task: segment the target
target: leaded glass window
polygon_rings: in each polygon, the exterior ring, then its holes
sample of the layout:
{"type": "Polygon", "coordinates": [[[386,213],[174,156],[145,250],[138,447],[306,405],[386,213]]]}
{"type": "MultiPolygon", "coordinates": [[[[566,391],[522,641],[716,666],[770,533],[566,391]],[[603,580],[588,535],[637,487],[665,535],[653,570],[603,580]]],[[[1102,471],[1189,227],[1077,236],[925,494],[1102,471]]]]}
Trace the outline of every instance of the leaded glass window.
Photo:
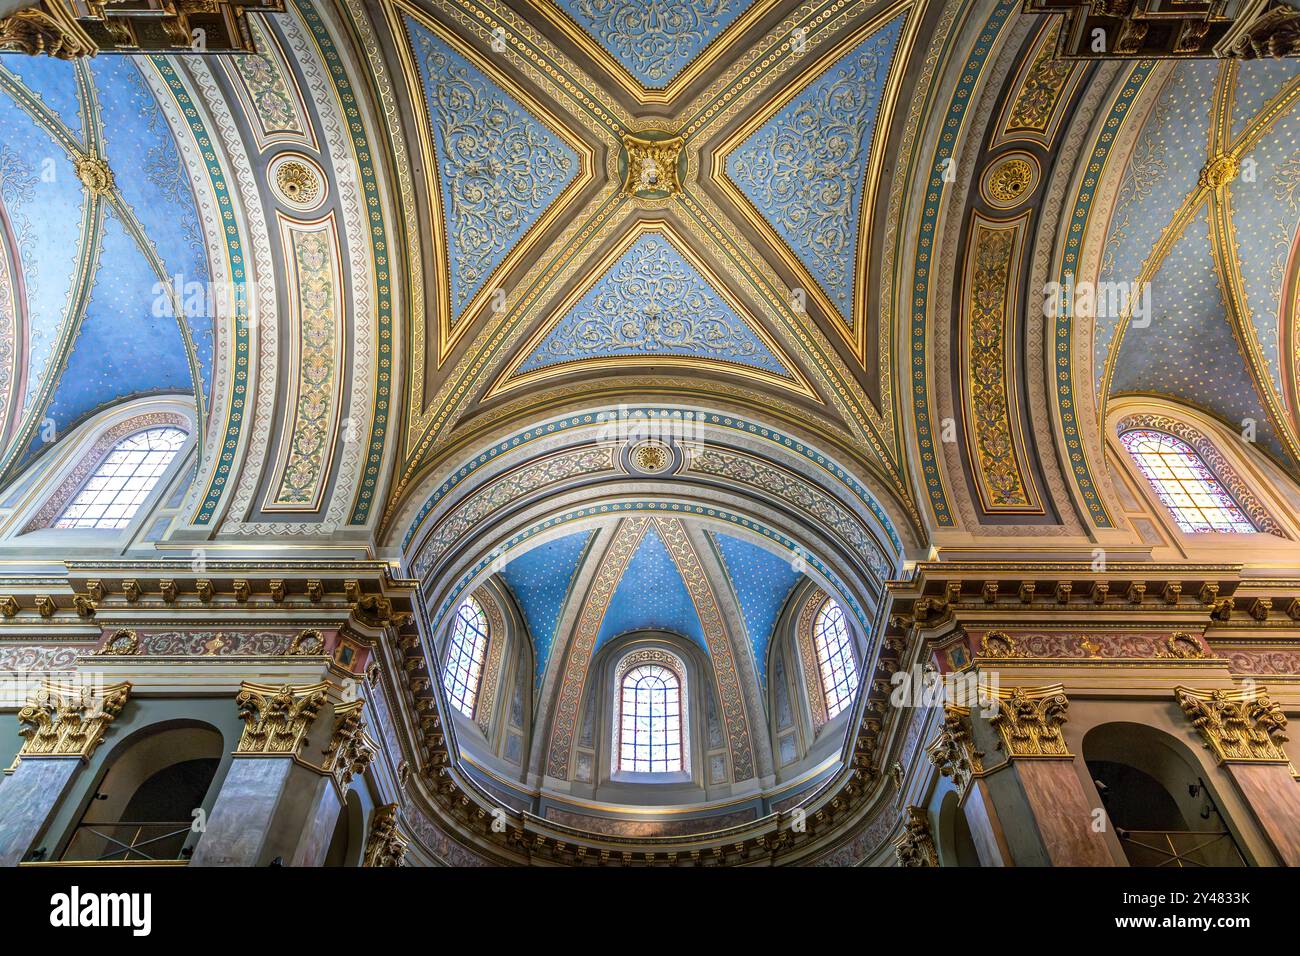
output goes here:
{"type": "Polygon", "coordinates": [[[1193,448],[1174,436],[1154,430],[1138,429],[1122,433],[1120,439],[1162,502],[1172,513],[1180,529],[1186,533],[1237,532],[1251,533],[1257,530],[1219,479],[1193,448]]]}
{"type": "Polygon", "coordinates": [[[657,664],[643,664],[629,670],[621,680],[619,770],[643,773],[670,773],[683,771],[683,715],[680,678],[673,669],[657,664]]]}
{"type": "Polygon", "coordinates": [[[838,603],[828,598],[819,611],[814,623],[813,632],[821,679],[826,701],[828,719],[832,719],[850,704],[859,684],[859,678],[843,611],[838,603]]]}
{"type": "Polygon", "coordinates": [[[489,638],[489,630],[486,615],[473,597],[468,597],[457,609],[452,626],[447,662],[443,677],[444,688],[453,705],[467,717],[473,720],[489,638]]]}
{"type": "Polygon", "coordinates": [[[121,529],[127,526],[185,442],[187,437],[184,431],[169,426],[136,433],[117,443],[52,527],[68,529],[121,529]]]}

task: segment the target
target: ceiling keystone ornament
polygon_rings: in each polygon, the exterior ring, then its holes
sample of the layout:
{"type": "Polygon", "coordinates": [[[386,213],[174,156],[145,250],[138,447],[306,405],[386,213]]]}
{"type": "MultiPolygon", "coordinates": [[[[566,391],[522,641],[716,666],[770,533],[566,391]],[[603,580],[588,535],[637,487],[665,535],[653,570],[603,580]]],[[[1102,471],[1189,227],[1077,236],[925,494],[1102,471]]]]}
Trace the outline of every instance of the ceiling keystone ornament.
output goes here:
{"type": "Polygon", "coordinates": [[[929,825],[928,816],[924,808],[909,805],[906,814],[903,833],[895,840],[895,853],[900,866],[907,867],[937,867],[939,864],[929,825]]]}
{"type": "Polygon", "coordinates": [[[307,736],[325,701],[326,682],[309,685],[286,685],[278,686],[243,682],[235,702],[245,726],[235,752],[239,754],[279,755],[297,757],[305,744],[307,736]]]}
{"type": "Polygon", "coordinates": [[[1067,749],[1061,729],[1067,720],[1068,701],[1060,684],[1031,688],[999,689],[996,693],[998,706],[997,713],[988,720],[1000,735],[1002,748],[1009,758],[1071,758],[1072,754],[1067,749]]]}
{"type": "Polygon", "coordinates": [[[115,187],[115,180],[112,172],[107,162],[101,157],[90,155],[81,155],[74,160],[74,166],[77,176],[93,196],[99,196],[112,193],[115,187]]]}
{"type": "Polygon", "coordinates": [[[102,688],[102,693],[95,695],[90,686],[74,687],[43,683],[30,702],[17,713],[19,723],[25,725],[18,732],[25,739],[18,757],[78,757],[87,760],[102,740],[104,733],[126,704],[132,685],[127,681],[102,688]]]}
{"type": "Polygon", "coordinates": [[[630,461],[637,470],[647,474],[657,474],[668,469],[673,459],[671,449],[663,442],[653,439],[648,439],[633,446],[630,452],[630,461]]]}
{"type": "Polygon", "coordinates": [[[1289,763],[1288,757],[1282,746],[1289,738],[1285,732],[1287,720],[1280,705],[1257,689],[1244,689],[1203,691],[1181,686],[1175,689],[1176,698],[1182,710],[1221,763],[1289,763]]]}
{"type": "Polygon", "coordinates": [[[1202,186],[1211,189],[1220,189],[1235,179],[1240,170],[1240,159],[1233,153],[1224,153],[1214,157],[1205,165],[1200,174],[1199,181],[1202,186]]]}
{"type": "Polygon", "coordinates": [[[362,863],[363,867],[396,867],[401,865],[408,846],[407,840],[398,832],[398,804],[393,803],[380,806],[375,811],[362,863]]]}
{"type": "Polygon", "coordinates": [[[684,138],[680,135],[674,135],[656,130],[644,130],[637,133],[625,133],[622,138],[623,154],[620,158],[620,166],[623,172],[623,191],[642,200],[660,201],[666,200],[681,192],[682,171],[685,165],[684,138]]]}

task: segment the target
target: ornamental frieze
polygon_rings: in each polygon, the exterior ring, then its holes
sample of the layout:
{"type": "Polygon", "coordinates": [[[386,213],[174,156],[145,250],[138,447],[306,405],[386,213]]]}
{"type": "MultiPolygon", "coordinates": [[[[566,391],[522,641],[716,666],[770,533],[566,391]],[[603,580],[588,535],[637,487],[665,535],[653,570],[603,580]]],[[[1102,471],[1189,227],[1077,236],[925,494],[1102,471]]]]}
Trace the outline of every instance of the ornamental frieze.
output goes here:
{"type": "Polygon", "coordinates": [[[1025,632],[994,629],[968,632],[970,654],[978,658],[1021,662],[1058,660],[1074,662],[1173,661],[1189,661],[1216,658],[1218,654],[1210,652],[1202,639],[1192,632],[1175,630],[1155,633],[1110,632],[1087,630],[1025,632]]]}

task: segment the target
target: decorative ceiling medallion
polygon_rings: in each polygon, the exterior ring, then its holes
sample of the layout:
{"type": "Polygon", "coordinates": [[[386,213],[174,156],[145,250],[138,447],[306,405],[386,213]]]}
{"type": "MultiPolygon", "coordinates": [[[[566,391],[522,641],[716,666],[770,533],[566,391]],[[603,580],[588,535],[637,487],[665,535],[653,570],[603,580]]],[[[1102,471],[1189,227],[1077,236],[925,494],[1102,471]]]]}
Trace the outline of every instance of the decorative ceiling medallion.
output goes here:
{"type": "Polygon", "coordinates": [[[321,207],[328,194],[327,180],[319,165],[300,153],[281,153],[272,160],[268,167],[268,180],[276,196],[289,207],[299,211],[309,211],[321,207]]]}
{"type": "Polygon", "coordinates": [[[632,446],[629,453],[630,464],[638,471],[647,474],[659,474],[667,470],[673,462],[673,454],[671,448],[661,441],[654,439],[646,439],[632,446]]]}
{"type": "Polygon", "coordinates": [[[659,201],[666,200],[681,192],[681,184],[685,171],[684,138],[679,135],[674,135],[658,130],[650,129],[622,135],[623,150],[620,156],[620,171],[623,177],[623,189],[625,193],[644,200],[659,201]]]}
{"type": "Polygon", "coordinates": [[[1217,155],[1210,159],[1201,171],[1199,177],[1199,183],[1203,186],[1210,189],[1217,189],[1226,185],[1236,178],[1240,170],[1240,160],[1234,153],[1225,153],[1217,155]]]}
{"type": "Polygon", "coordinates": [[[981,184],[981,195],[989,204],[1001,209],[1008,209],[1018,206],[1032,194],[1039,179],[1039,167],[1035,158],[1026,153],[1010,153],[999,158],[990,167],[981,184]]]}
{"type": "Polygon", "coordinates": [[[77,176],[93,196],[105,195],[112,192],[116,186],[113,174],[108,164],[103,158],[87,154],[77,157],[74,161],[74,166],[77,176]]]}

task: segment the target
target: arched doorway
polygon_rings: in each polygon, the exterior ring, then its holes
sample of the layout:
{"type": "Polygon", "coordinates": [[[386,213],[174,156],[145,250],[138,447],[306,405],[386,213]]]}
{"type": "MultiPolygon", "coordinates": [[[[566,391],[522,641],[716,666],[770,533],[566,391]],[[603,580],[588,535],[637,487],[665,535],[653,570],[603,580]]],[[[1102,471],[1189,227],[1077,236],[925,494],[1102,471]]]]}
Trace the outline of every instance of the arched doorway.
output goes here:
{"type": "Polygon", "coordinates": [[[1181,742],[1151,727],[1118,721],[1093,728],[1083,737],[1083,756],[1103,806],[1131,867],[1242,866],[1246,865],[1198,765],[1181,742]]]}
{"type": "Polygon", "coordinates": [[[126,862],[174,860],[188,857],[202,832],[202,825],[194,829],[222,758],[223,740],[221,732],[204,724],[147,728],[126,740],[105,764],[105,770],[91,796],[61,856],[63,860],[126,862]]]}

